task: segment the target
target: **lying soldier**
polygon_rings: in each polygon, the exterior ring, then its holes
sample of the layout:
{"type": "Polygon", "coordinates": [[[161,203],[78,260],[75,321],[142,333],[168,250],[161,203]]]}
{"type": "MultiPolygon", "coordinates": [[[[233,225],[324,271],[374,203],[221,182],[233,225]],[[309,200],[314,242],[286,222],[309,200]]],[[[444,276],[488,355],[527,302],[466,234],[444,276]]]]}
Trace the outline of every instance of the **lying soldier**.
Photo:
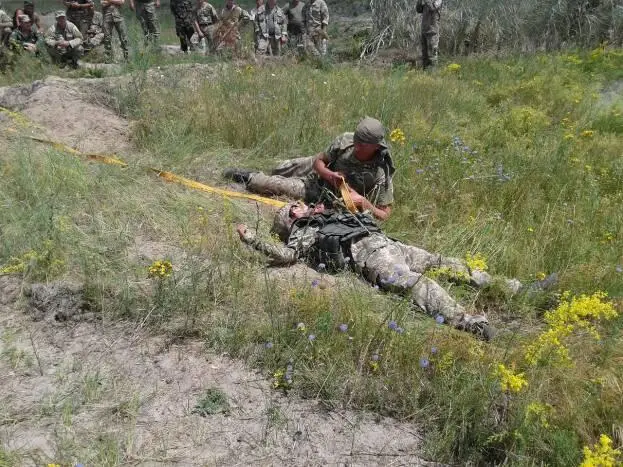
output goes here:
{"type": "MultiPolygon", "coordinates": [[[[273,265],[287,265],[295,263],[300,259],[314,266],[323,264],[330,270],[337,270],[349,267],[363,276],[366,280],[384,290],[409,295],[414,304],[430,315],[456,328],[470,332],[488,341],[494,336],[494,329],[489,325],[485,315],[470,315],[437,283],[424,275],[425,271],[435,268],[443,268],[476,285],[485,285],[491,281],[489,274],[479,271],[471,271],[462,260],[429,253],[425,250],[387,238],[369,215],[326,210],[322,204],[312,208],[301,202],[287,204],[277,212],[272,229],[286,245],[278,245],[269,243],[257,238],[255,233],[242,224],[237,227],[241,240],[269,257],[273,265]]],[[[516,290],[520,284],[514,279],[507,283],[516,290]]]]}

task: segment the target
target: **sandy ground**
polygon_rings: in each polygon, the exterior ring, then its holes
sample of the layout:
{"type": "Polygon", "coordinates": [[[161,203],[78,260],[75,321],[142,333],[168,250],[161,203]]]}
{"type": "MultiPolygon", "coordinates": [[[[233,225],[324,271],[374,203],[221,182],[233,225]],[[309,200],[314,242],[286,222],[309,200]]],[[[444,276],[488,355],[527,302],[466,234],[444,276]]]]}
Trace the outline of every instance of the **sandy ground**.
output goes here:
{"type": "Polygon", "coordinates": [[[145,465],[423,465],[418,456],[419,437],[413,425],[350,411],[327,411],[315,401],[285,395],[273,389],[266,377],[225,356],[207,352],[200,341],[173,342],[161,336],[150,336],[140,323],[107,323],[97,319],[69,296],[77,291],[59,293],[57,286],[41,286],[38,299],[22,296],[22,286],[18,278],[0,277],[0,399],[0,441],[5,450],[18,452],[21,464],[35,465],[47,462],[82,462],[88,465],[99,465],[106,462],[145,465]],[[197,402],[208,388],[219,388],[230,402],[230,413],[202,416],[192,412],[197,402]],[[65,303],[71,317],[58,318],[59,303],[65,303]]]}

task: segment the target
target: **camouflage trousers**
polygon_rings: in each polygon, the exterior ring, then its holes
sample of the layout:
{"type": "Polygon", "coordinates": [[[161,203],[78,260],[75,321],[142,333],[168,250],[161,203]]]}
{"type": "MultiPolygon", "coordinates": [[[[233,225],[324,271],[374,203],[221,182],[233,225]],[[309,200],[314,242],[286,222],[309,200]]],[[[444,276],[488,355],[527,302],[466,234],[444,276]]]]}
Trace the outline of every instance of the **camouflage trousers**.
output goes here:
{"type": "Polygon", "coordinates": [[[71,22],[79,29],[84,38],[88,36],[87,32],[89,28],[91,21],[92,15],[84,11],[85,10],[68,9],[66,13],[66,19],[71,22]]]}
{"type": "Polygon", "coordinates": [[[74,47],[70,47],[63,49],[48,46],[47,49],[50,56],[55,63],[64,65],[69,62],[75,66],[77,64],[78,60],[83,54],[84,50],[82,46],[74,47]]]}
{"type": "Polygon", "coordinates": [[[206,48],[208,52],[214,51],[214,34],[216,27],[215,25],[205,25],[201,24],[203,25],[199,25],[202,33],[204,35],[206,48]]]}
{"type": "Polygon", "coordinates": [[[258,35],[256,38],[256,49],[255,51],[256,55],[266,55],[277,56],[281,55],[282,45],[280,40],[270,36],[268,38],[258,35]]]}
{"type": "Polygon", "coordinates": [[[469,278],[470,272],[467,266],[460,260],[430,253],[422,249],[392,240],[382,234],[373,234],[351,244],[352,259],[357,268],[368,281],[387,291],[409,296],[413,303],[428,314],[435,317],[442,316],[445,323],[457,328],[468,330],[474,323],[486,323],[486,317],[482,315],[471,315],[459,304],[435,281],[425,276],[424,272],[434,267],[444,267],[469,278]]]}
{"type": "Polygon", "coordinates": [[[113,30],[116,30],[119,38],[122,51],[125,59],[128,59],[128,36],[125,21],[122,19],[121,21],[105,20],[103,25],[104,31],[104,44],[107,58],[111,60],[113,56],[112,47],[113,30]]]}
{"type": "Polygon", "coordinates": [[[422,55],[422,63],[424,68],[437,65],[438,60],[439,38],[439,15],[436,13],[424,13],[422,19],[421,45],[422,55]]]}
{"type": "Polygon", "coordinates": [[[303,200],[308,203],[316,203],[320,198],[321,190],[316,177],[286,177],[279,175],[269,175],[259,172],[251,175],[247,184],[247,189],[254,193],[271,196],[283,196],[297,200],[303,200]]]}
{"type": "Polygon", "coordinates": [[[151,41],[154,45],[159,41],[160,33],[160,26],[156,11],[155,1],[144,2],[136,1],[136,15],[139,20],[147,42],[151,41]]]}
{"type": "Polygon", "coordinates": [[[309,32],[305,37],[305,48],[306,52],[314,56],[324,56],[327,54],[327,50],[328,42],[324,34],[321,30],[309,32]]]}

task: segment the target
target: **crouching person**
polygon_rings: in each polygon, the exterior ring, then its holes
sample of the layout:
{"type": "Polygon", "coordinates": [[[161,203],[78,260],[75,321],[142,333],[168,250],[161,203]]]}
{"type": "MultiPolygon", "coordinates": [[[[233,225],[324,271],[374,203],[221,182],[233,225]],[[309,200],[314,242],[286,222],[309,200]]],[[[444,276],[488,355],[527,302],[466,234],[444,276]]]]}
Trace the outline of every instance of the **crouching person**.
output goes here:
{"type": "Polygon", "coordinates": [[[55,15],[56,21],[54,25],[49,28],[45,36],[45,41],[48,52],[54,62],[63,67],[68,64],[74,68],[78,68],[78,61],[83,53],[82,41],[83,43],[83,36],[77,26],[67,20],[65,11],[58,11],[55,15]]]}
{"type": "Polygon", "coordinates": [[[16,54],[20,54],[23,52],[34,55],[40,55],[40,50],[41,36],[33,25],[29,16],[27,15],[19,15],[19,27],[12,32],[9,41],[9,45],[12,51],[16,54]]]}
{"type": "Polygon", "coordinates": [[[272,229],[286,245],[279,245],[263,241],[244,225],[238,225],[237,230],[241,240],[269,257],[274,265],[290,265],[302,260],[313,266],[323,263],[330,269],[338,270],[348,266],[372,284],[384,290],[409,296],[412,303],[428,314],[458,329],[472,333],[485,340],[491,340],[495,330],[489,325],[485,314],[471,315],[446,292],[438,283],[423,274],[431,268],[442,268],[453,271],[475,285],[482,284],[482,273],[477,277],[462,260],[430,253],[422,249],[393,240],[386,236],[371,217],[365,214],[356,214],[326,210],[322,204],[312,208],[301,202],[287,204],[277,212],[272,229]]]}

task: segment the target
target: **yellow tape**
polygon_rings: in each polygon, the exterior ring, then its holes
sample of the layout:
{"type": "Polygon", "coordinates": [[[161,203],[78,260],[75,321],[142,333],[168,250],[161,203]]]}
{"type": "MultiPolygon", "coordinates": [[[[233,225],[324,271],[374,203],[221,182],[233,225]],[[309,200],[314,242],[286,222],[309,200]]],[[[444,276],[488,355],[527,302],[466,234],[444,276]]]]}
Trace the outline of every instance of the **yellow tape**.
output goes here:
{"type": "MultiPolygon", "coordinates": [[[[154,168],[148,168],[148,170],[154,172],[161,178],[167,181],[180,184],[189,188],[196,190],[214,194],[229,198],[246,199],[259,202],[279,208],[286,206],[286,202],[251,194],[243,193],[212,187],[190,179],[165,171],[154,168]]],[[[32,140],[49,145],[57,150],[69,153],[75,156],[106,164],[124,167],[128,167],[128,164],[114,155],[86,154],[79,151],[63,143],[57,142],[48,139],[27,135],[23,135],[32,140]]],[[[26,117],[19,113],[0,107],[0,111],[6,114],[13,119],[20,125],[26,127],[35,126],[26,117]]],[[[17,131],[10,128],[6,131],[15,132],[17,131]]]]}

